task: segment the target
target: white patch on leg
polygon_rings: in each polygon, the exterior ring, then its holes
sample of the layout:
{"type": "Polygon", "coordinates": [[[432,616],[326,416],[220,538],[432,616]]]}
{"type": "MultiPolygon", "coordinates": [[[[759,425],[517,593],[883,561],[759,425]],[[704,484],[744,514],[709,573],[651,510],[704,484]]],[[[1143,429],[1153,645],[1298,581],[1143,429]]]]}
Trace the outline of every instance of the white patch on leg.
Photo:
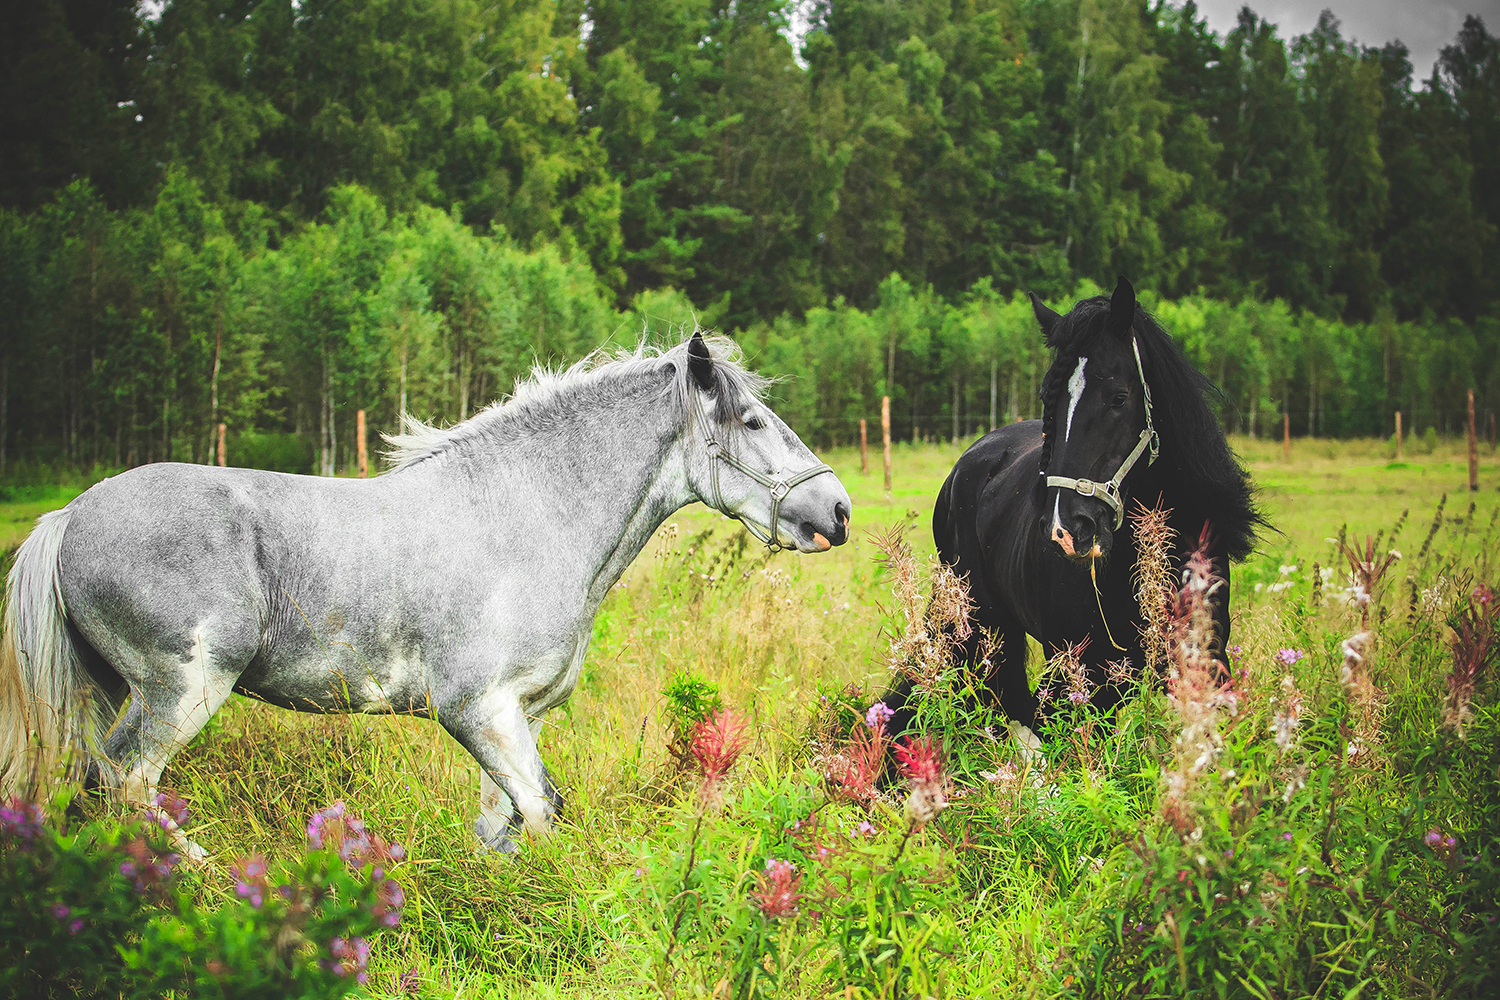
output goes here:
{"type": "Polygon", "coordinates": [[[1064,440],[1068,440],[1075,411],[1083,393],[1085,385],[1085,369],[1088,359],[1084,357],[1080,357],[1078,364],[1067,384],[1069,399],[1065,429],[1064,440]]]}
{"type": "Polygon", "coordinates": [[[209,651],[200,628],[196,634],[191,659],[183,665],[183,692],[175,706],[175,718],[167,719],[157,716],[141,720],[147,731],[140,748],[140,756],[126,774],[121,789],[123,800],[141,805],[159,819],[177,849],[192,860],[201,861],[207,857],[206,851],[188,839],[170,818],[160,814],[155,804],[158,782],[166,766],[202,729],[209,719],[222,705],[232,691],[235,680],[233,675],[213,672],[209,666],[209,651]]]}
{"type": "Polygon", "coordinates": [[[1010,732],[1028,769],[1033,774],[1032,785],[1039,787],[1042,783],[1042,778],[1049,764],[1042,753],[1042,745],[1039,739],[1029,727],[1010,719],[1008,726],[1010,732]]]}
{"type": "MultiPolygon", "coordinates": [[[[480,700],[479,709],[489,721],[478,732],[491,754],[498,762],[501,776],[506,780],[515,810],[521,814],[527,834],[542,836],[551,833],[551,804],[545,793],[541,764],[533,734],[533,721],[522,711],[516,698],[507,691],[491,690],[480,700]]],[[[484,762],[480,760],[481,770],[485,770],[484,762]]],[[[485,788],[482,780],[482,797],[485,788]]]]}

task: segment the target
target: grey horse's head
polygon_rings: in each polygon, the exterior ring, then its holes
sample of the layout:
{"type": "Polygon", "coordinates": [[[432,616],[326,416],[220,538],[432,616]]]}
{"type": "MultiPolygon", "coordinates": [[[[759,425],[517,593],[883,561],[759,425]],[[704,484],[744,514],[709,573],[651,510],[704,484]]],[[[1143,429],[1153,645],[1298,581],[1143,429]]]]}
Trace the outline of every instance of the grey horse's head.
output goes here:
{"type": "Polygon", "coordinates": [[[753,534],[775,547],[795,548],[803,552],[823,551],[847,541],[852,501],[843,485],[760,396],[764,381],[735,363],[735,345],[723,337],[705,338],[697,331],[685,343],[668,352],[668,357],[682,368],[687,417],[694,425],[683,439],[687,442],[686,469],[690,484],[704,502],[743,522],[753,534]]]}

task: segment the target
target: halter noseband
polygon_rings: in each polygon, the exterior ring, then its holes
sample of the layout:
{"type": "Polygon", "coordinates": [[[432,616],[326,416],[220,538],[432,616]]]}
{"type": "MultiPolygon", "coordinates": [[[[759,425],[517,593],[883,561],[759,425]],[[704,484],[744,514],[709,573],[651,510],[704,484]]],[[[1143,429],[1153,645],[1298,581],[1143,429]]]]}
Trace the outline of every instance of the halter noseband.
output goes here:
{"type": "Polygon", "coordinates": [[[1046,487],[1071,488],[1081,495],[1101,499],[1113,509],[1115,514],[1115,530],[1120,529],[1124,519],[1124,509],[1119,492],[1120,486],[1135,464],[1149,447],[1148,466],[1155,463],[1159,455],[1159,438],[1154,429],[1150,388],[1146,381],[1136,340],[1132,336],[1132,349],[1143,388],[1146,424],[1134,448],[1110,480],[1100,484],[1090,480],[1050,475],[1046,477],[1046,487]]]}
{"type": "Polygon", "coordinates": [[[777,479],[742,462],[715,438],[699,393],[690,387],[699,421],[702,425],[709,462],[712,506],[727,516],[740,521],[749,532],[775,552],[788,548],[779,538],[779,509],[782,502],[794,487],[823,473],[834,473],[828,464],[818,463],[788,478],[777,479]],[[725,509],[720,489],[718,471],[720,462],[727,464],[769,490],[771,502],[769,535],[753,523],[725,509]]]}

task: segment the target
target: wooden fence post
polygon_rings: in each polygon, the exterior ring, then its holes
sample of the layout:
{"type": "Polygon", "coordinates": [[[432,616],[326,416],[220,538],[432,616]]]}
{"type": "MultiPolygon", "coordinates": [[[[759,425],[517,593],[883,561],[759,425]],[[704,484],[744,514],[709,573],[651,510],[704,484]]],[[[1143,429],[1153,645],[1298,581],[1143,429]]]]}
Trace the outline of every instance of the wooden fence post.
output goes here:
{"type": "Polygon", "coordinates": [[[1395,414],[1396,457],[1397,461],[1403,461],[1403,449],[1402,416],[1401,411],[1397,410],[1395,414]]]}
{"type": "Polygon", "coordinates": [[[1467,393],[1468,439],[1469,485],[1470,491],[1478,491],[1478,454],[1474,399],[1474,392],[1471,387],[1467,393]]]}
{"type": "Polygon", "coordinates": [[[882,399],[882,421],[884,460],[884,485],[887,492],[891,490],[892,481],[891,468],[891,430],[890,397],[885,395],[882,399]]]}
{"type": "Polygon", "coordinates": [[[859,425],[860,441],[861,475],[868,475],[867,436],[867,422],[865,418],[859,418],[859,425]]]}
{"type": "Polygon", "coordinates": [[[221,467],[227,467],[226,442],[226,424],[222,422],[217,425],[217,464],[221,467]]]}
{"type": "Polygon", "coordinates": [[[1496,451],[1497,442],[1496,425],[1496,415],[1492,410],[1488,417],[1489,427],[1489,442],[1492,454],[1496,451]]]}
{"type": "Polygon", "coordinates": [[[1289,460],[1290,456],[1291,443],[1289,425],[1289,413],[1284,411],[1283,418],[1283,427],[1284,431],[1283,448],[1283,452],[1284,460],[1289,460]]]}
{"type": "Polygon", "coordinates": [[[356,443],[358,478],[368,478],[368,464],[366,434],[366,417],[364,409],[359,409],[356,415],[356,443]]]}

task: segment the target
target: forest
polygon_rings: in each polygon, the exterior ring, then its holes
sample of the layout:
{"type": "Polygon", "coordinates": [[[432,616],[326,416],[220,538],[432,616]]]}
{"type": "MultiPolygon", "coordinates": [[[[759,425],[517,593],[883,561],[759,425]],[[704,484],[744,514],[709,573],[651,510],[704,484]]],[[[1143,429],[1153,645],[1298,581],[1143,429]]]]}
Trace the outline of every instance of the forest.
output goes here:
{"type": "Polygon", "coordinates": [[[1241,433],[1330,436],[1389,436],[1396,409],[1415,433],[1460,433],[1471,388],[1483,423],[1500,401],[1500,41],[1472,16],[1422,80],[1401,41],[1357,46],[1328,11],[1310,34],[1289,38],[1246,6],[1228,35],[1215,34],[1190,0],[816,0],[794,38],[792,0],[167,0],[40,0],[13,9],[0,54],[0,471],[11,476],[215,460],[216,426],[226,424],[230,463],[334,475],[355,461],[355,411],[366,410],[372,449],[404,410],[439,423],[460,420],[503,395],[535,364],[566,364],[598,348],[673,338],[693,322],[736,336],[754,367],[776,377],[777,408],[810,443],[847,444],[890,394],[896,438],[961,438],[1002,421],[1039,415],[1036,390],[1049,361],[1024,295],[1034,291],[1058,309],[1125,276],[1221,391],[1225,427],[1241,433]]]}

